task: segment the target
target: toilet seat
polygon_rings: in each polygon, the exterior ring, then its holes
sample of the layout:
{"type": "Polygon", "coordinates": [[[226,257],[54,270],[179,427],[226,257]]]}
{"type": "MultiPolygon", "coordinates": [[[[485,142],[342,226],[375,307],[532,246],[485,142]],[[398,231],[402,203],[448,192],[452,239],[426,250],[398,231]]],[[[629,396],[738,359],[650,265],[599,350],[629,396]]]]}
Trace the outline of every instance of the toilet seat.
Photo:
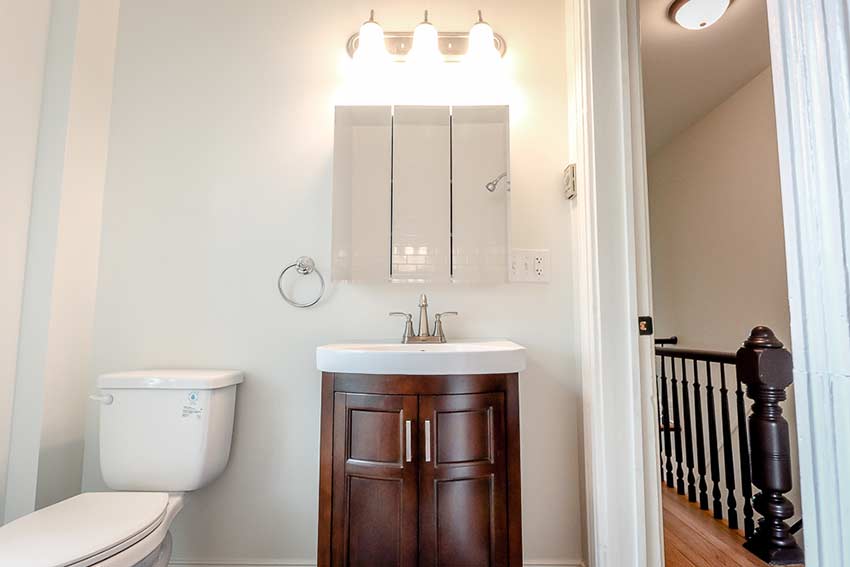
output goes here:
{"type": "Polygon", "coordinates": [[[18,519],[0,528],[0,566],[31,567],[85,567],[100,564],[137,545],[152,548],[163,540],[171,520],[182,505],[182,496],[170,496],[166,493],[124,492],[107,492],[82,494],[18,519]]]}

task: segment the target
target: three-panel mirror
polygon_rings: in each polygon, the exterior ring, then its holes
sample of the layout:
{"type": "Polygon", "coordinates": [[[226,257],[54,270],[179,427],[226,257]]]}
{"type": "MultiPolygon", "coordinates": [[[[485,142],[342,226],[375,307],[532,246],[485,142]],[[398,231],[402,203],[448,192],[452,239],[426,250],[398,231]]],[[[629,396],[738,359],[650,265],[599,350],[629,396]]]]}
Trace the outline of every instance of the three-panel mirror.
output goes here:
{"type": "Polygon", "coordinates": [[[507,280],[508,218],[510,189],[508,108],[504,106],[337,106],[335,122],[333,206],[332,279],[365,282],[503,282],[507,280]]]}

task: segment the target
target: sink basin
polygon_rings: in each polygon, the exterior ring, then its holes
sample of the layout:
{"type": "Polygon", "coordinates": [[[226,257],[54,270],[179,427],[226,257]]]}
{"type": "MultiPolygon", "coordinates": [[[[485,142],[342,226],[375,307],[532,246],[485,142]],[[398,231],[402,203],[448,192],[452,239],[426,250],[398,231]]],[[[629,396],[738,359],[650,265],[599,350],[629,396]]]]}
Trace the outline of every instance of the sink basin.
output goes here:
{"type": "Polygon", "coordinates": [[[325,345],[317,348],[316,357],[318,369],[324,372],[367,374],[446,375],[467,374],[516,373],[524,370],[526,366],[526,348],[508,340],[470,340],[436,344],[404,344],[389,342],[363,342],[325,345]]]}

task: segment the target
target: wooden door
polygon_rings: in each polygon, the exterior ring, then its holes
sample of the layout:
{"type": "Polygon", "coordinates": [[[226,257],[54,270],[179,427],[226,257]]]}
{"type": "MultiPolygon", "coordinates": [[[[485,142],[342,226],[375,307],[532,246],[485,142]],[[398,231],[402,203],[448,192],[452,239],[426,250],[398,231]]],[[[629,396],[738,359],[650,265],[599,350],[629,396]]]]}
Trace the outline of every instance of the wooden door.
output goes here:
{"type": "Polygon", "coordinates": [[[496,567],[508,565],[508,544],[506,498],[506,455],[504,393],[494,393],[435,396],[421,396],[419,400],[420,432],[420,514],[419,518],[420,546],[420,567],[496,567]]]}
{"type": "Polygon", "coordinates": [[[415,567],[417,560],[417,514],[418,492],[416,436],[417,396],[349,394],[337,392],[334,396],[333,485],[332,528],[332,565],[354,567],[415,567]]]}

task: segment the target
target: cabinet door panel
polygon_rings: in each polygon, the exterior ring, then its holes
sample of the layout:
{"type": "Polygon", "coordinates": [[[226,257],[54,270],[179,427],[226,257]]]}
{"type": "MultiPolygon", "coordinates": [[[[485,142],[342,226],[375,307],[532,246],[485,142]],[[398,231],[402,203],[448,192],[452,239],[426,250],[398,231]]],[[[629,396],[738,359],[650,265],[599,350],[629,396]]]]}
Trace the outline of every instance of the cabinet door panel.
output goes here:
{"type": "Polygon", "coordinates": [[[333,495],[332,532],[332,564],[336,566],[363,567],[385,566],[414,567],[417,555],[417,509],[418,501],[416,459],[417,451],[411,445],[408,460],[407,421],[410,421],[411,439],[416,439],[417,400],[415,396],[372,395],[336,393],[334,400],[333,495]]]}
{"type": "Polygon", "coordinates": [[[420,565],[424,567],[484,567],[508,565],[506,538],[507,533],[504,393],[479,394],[420,397],[419,413],[422,424],[420,438],[422,459],[420,474],[420,565]]]}

